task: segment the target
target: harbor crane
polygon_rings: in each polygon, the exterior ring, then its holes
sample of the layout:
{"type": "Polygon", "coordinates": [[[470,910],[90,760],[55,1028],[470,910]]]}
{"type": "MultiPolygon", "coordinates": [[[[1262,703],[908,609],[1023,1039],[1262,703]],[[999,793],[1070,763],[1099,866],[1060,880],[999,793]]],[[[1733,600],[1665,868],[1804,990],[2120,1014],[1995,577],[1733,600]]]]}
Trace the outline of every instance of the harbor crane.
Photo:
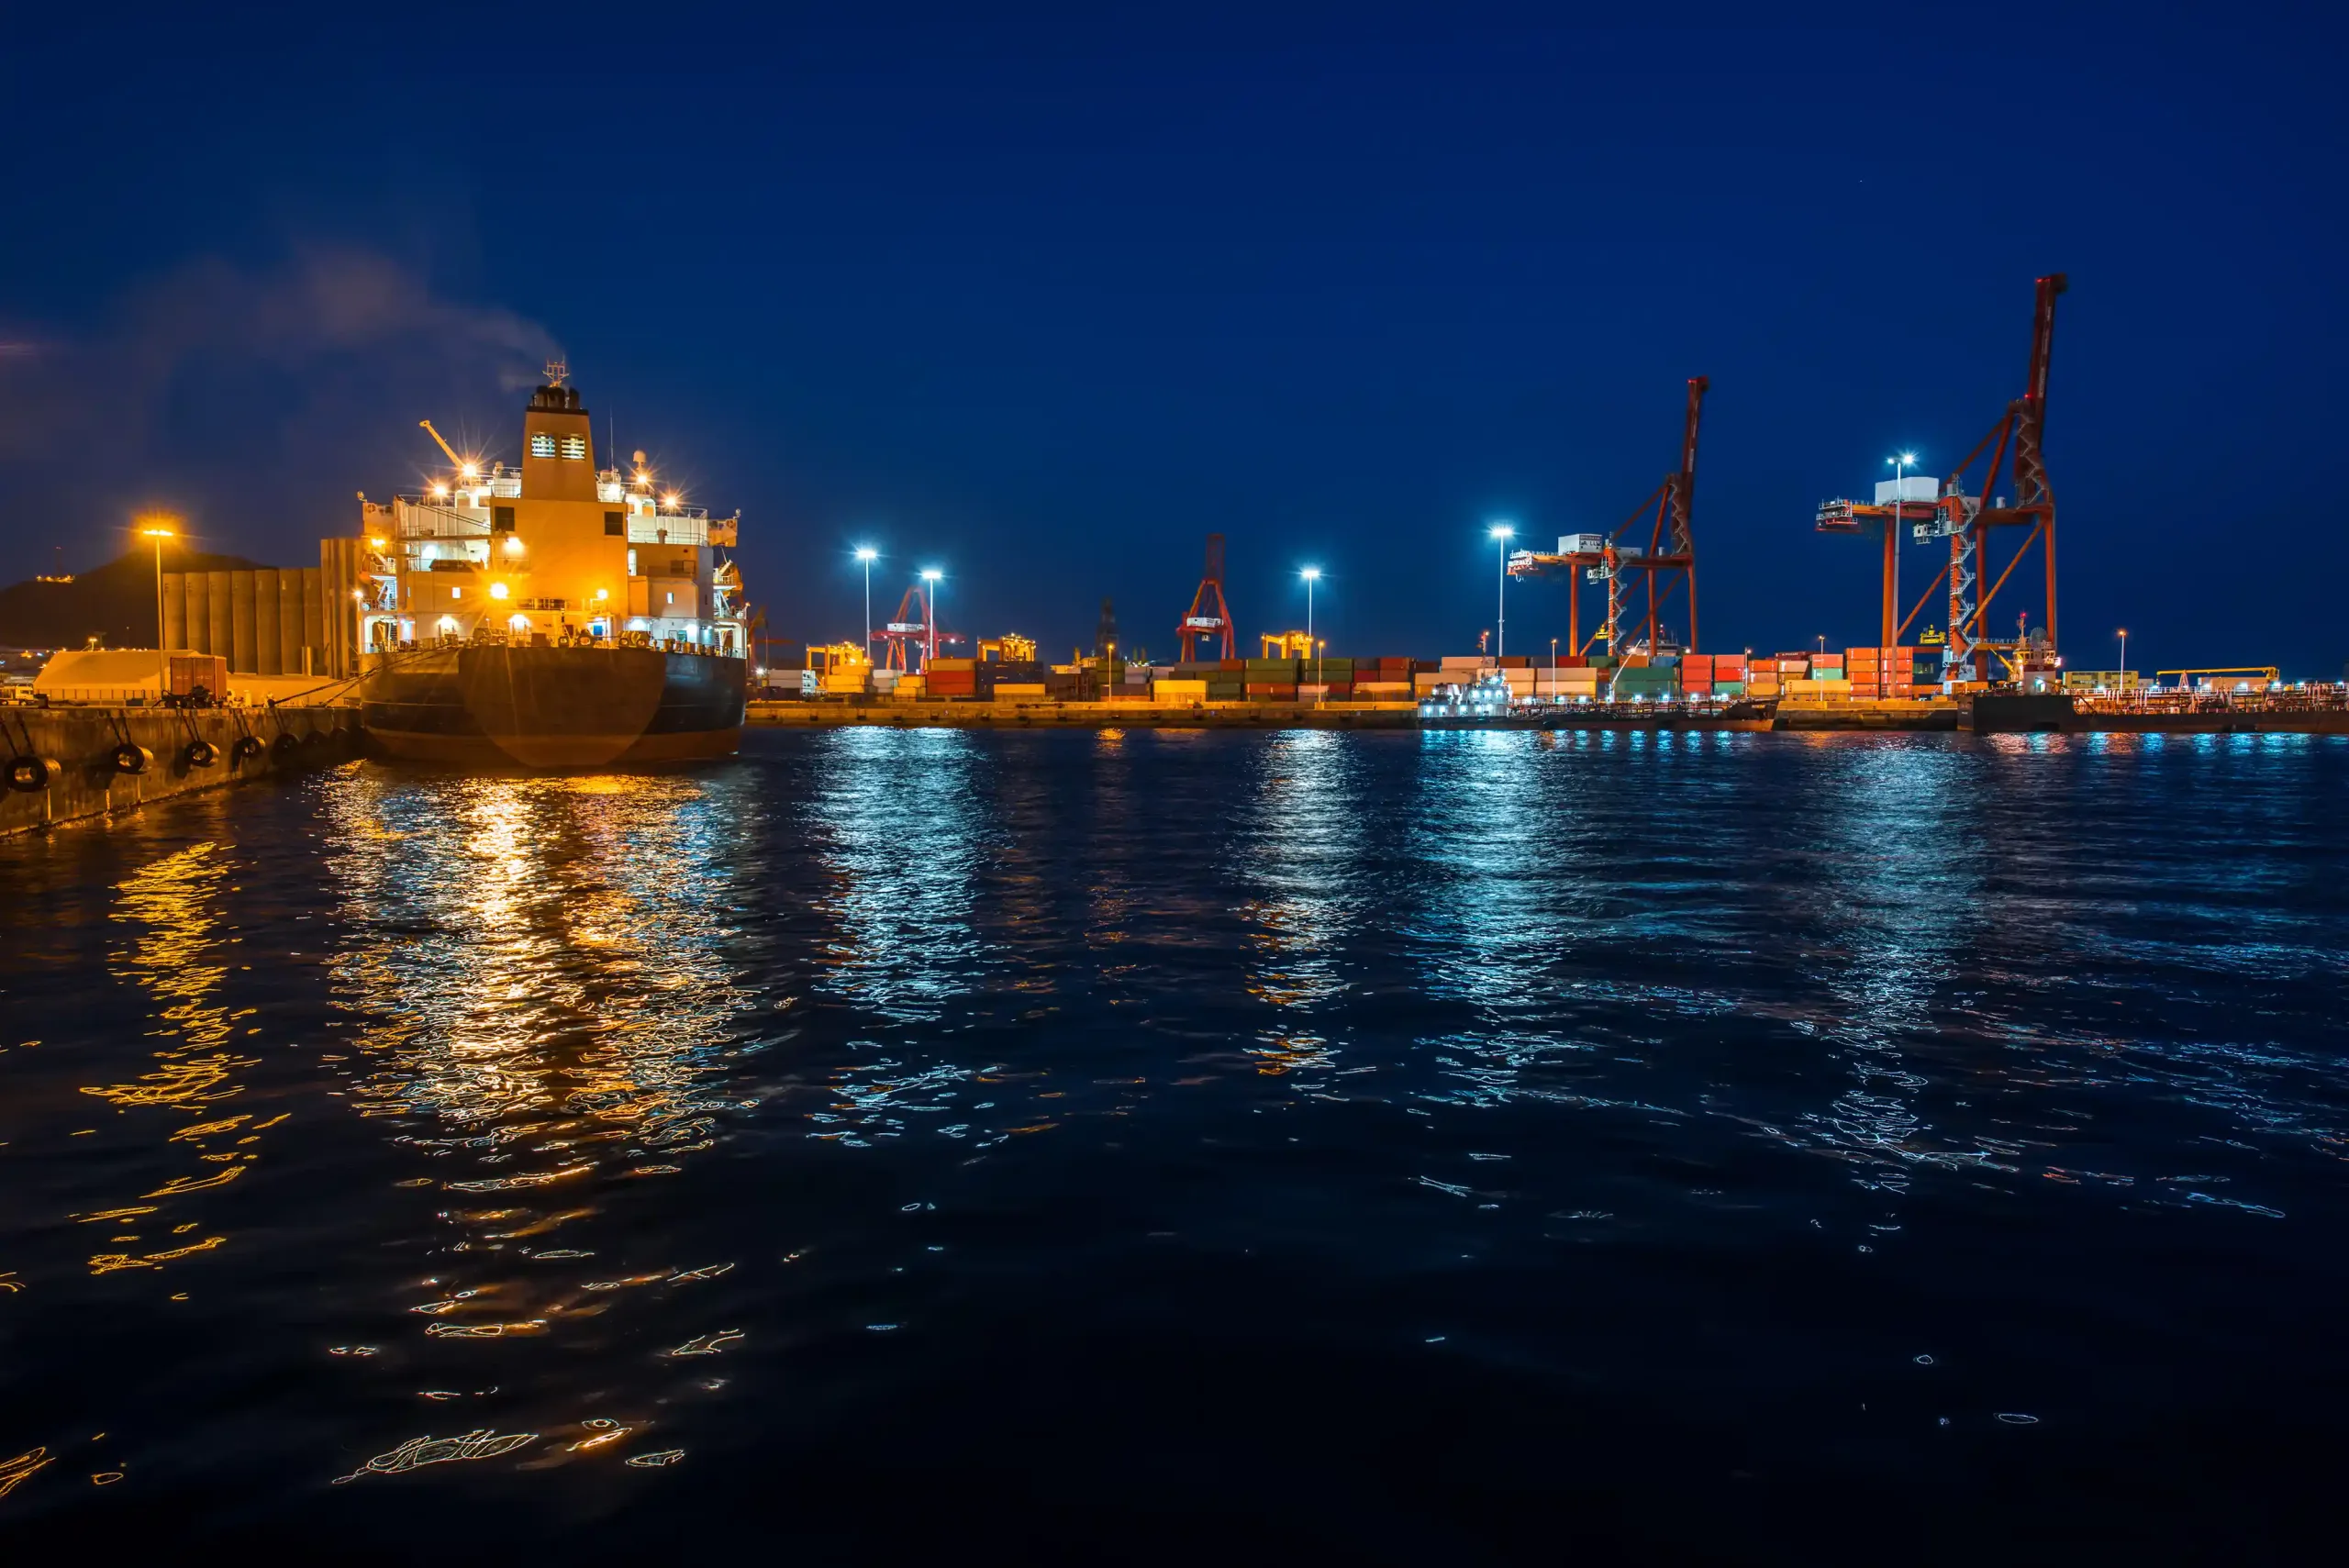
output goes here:
{"type": "Polygon", "coordinates": [[[1188,662],[1193,660],[1195,639],[1211,649],[1219,644],[1221,653],[1209,656],[1230,661],[1237,657],[1234,626],[1223,593],[1225,537],[1219,532],[1207,536],[1204,573],[1189,607],[1177,626],[1176,662],[1188,662]]]}
{"type": "Polygon", "coordinates": [[[940,629],[931,637],[930,596],[925,583],[918,582],[907,587],[892,619],[871,635],[871,639],[885,642],[887,650],[881,668],[911,673],[915,654],[939,645],[950,645],[962,639],[962,635],[940,629]]]}
{"type": "Polygon", "coordinates": [[[1689,652],[1698,650],[1696,555],[1693,538],[1693,506],[1702,403],[1710,384],[1707,376],[1688,379],[1680,464],[1612,533],[1564,535],[1556,552],[1517,551],[1508,558],[1508,573],[1520,579],[1564,574],[1568,583],[1568,645],[1577,658],[1603,639],[1610,653],[1619,651],[1626,636],[1627,577],[1635,573],[1644,578],[1643,646],[1652,651],[1659,648],[1664,631],[1660,617],[1675,591],[1686,589],[1689,652]],[[1605,618],[1587,639],[1580,632],[1580,604],[1585,583],[1604,584],[1606,595],[1605,618]],[[1644,543],[1624,539],[1645,518],[1650,524],[1644,543]]]}
{"type": "Polygon", "coordinates": [[[1938,497],[1911,499],[1881,485],[1876,505],[1838,499],[1821,504],[1815,518],[1819,532],[1861,535],[1881,531],[1883,554],[1879,645],[1892,648],[1937,592],[1946,587],[1947,634],[1943,655],[1943,678],[1963,682],[1985,679],[1983,655],[2014,653],[2054,659],[2057,650],[2055,507],[2044,462],[2043,440],[2056,299],[2068,289],[2065,273],[2037,278],[2031,350],[2024,392],[1943,483],[1938,497]],[[2043,642],[2034,649],[2026,635],[2009,641],[1985,636],[1991,602],[2035,544],[2040,546],[2043,571],[2043,642]],[[1905,528],[1917,542],[1946,538],[1950,557],[1904,617],[1899,613],[1898,584],[1898,530],[1905,528]],[[1988,569],[1993,528],[2029,528],[1989,588],[1976,592],[1988,569]],[[2012,501],[1995,494],[2003,475],[2015,486],[2012,501]],[[1983,462],[1976,490],[1967,493],[1968,473],[1983,462]]]}

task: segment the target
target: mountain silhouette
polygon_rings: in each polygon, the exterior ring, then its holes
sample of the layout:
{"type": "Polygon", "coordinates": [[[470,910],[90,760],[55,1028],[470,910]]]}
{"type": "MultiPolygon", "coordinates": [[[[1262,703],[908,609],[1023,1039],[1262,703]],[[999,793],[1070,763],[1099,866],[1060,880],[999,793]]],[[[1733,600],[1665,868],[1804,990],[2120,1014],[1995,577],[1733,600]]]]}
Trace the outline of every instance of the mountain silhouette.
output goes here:
{"type": "MultiPolygon", "coordinates": [[[[157,593],[155,558],[150,549],[136,549],[66,583],[27,580],[0,590],[0,646],[42,649],[80,647],[95,635],[106,648],[156,647],[157,593]]],[[[167,544],[162,560],[165,572],[197,572],[254,569],[257,563],[241,557],[190,551],[167,544]]]]}

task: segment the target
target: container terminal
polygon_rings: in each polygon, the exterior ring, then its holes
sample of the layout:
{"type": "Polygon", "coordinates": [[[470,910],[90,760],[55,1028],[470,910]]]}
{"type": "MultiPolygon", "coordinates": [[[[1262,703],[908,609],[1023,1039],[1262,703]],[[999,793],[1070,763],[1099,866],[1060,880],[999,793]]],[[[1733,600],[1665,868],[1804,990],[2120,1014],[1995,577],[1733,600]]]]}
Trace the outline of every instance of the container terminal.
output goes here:
{"type": "Polygon", "coordinates": [[[1711,651],[1699,642],[1697,464],[1708,377],[1687,381],[1677,462],[1612,531],[1561,535],[1553,550],[1516,548],[1514,528],[1494,524],[1501,591],[1487,649],[1434,658],[1333,654],[1308,626],[1263,636],[1249,657],[1227,592],[1222,534],[1208,535],[1201,577],[1173,627],[1174,658],[1159,663],[1120,641],[1107,601],[1093,649],[1051,663],[1019,633],[976,639],[941,625],[939,573],[926,571],[874,625],[867,550],[865,636],[826,645],[769,637],[733,557],[740,517],[715,518],[663,487],[638,452],[631,469],[595,462],[592,422],[559,364],[530,401],[518,463],[458,451],[419,421],[449,462],[417,494],[361,503],[356,533],[321,540],[318,567],[166,573],[161,525],[139,528],[155,542],[157,650],[89,649],[55,652],[29,683],[12,675],[0,690],[7,712],[45,711],[0,733],[0,828],[37,824],[72,816],[310,759],[319,740],[461,765],[597,766],[728,754],[747,726],[1261,726],[2028,732],[2349,733],[2349,684],[2284,682],[2277,668],[2067,668],[2057,632],[2057,509],[2044,447],[2056,309],[2066,278],[2036,279],[2023,387],[1945,477],[1910,473],[1908,453],[1868,499],[1829,498],[1810,519],[1818,533],[1861,539],[1881,561],[1874,642],[1838,649],[1711,651]],[[1533,655],[1506,651],[1508,591],[1564,595],[1566,635],[1533,655]],[[1933,566],[1913,600],[1901,593],[1904,545],[1933,566]]]}

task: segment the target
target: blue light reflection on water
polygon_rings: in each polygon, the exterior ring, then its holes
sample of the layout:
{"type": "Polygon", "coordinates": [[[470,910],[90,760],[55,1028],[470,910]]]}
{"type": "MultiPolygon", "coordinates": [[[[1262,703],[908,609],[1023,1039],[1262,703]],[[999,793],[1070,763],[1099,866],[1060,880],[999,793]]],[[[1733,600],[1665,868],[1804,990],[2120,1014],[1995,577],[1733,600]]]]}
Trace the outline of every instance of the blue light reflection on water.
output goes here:
{"type": "MultiPolygon", "coordinates": [[[[527,1447],[446,1466],[518,1494],[649,1504],[671,1473],[737,1473],[764,1444],[850,1440],[885,1464],[889,1441],[858,1414],[872,1390],[967,1380],[985,1336],[1149,1343],[1191,1373],[1165,1304],[1276,1337],[1299,1367],[1428,1347],[1578,1398],[1704,1409],[1734,1429],[1761,1404],[1803,1410],[1805,1453],[1841,1452],[1845,1407],[1903,1412],[1865,1440],[1890,1464],[1934,1465],[1933,1434],[2028,1407],[2087,1435],[2148,1419],[2147,1378],[2223,1390],[2286,1357],[2321,1381],[2342,1367],[2310,1306],[2343,1284],[2348,838],[2338,812],[2349,747],[2308,738],[1909,739],[1614,733],[985,733],[872,728],[752,739],[737,763],[629,779],[452,780],[364,768],[0,849],[44,917],[9,917],[0,1062],[0,1320],[52,1364],[1,1376],[0,1458],[105,1429],[139,1482],[224,1508],[282,1506],[435,1433],[530,1434],[527,1447]]],[[[49,1465],[0,1507],[75,1511],[49,1465]]]]}

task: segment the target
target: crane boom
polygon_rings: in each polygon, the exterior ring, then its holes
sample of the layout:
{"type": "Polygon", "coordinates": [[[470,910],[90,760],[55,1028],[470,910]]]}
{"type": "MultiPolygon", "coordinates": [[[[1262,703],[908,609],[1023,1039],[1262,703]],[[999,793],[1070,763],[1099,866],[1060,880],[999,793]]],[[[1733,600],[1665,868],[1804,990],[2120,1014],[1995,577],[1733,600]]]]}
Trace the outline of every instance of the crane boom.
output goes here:
{"type": "Polygon", "coordinates": [[[436,429],[428,417],[419,421],[420,428],[427,431],[448,458],[451,464],[462,471],[465,466],[463,461],[436,429]]]}

